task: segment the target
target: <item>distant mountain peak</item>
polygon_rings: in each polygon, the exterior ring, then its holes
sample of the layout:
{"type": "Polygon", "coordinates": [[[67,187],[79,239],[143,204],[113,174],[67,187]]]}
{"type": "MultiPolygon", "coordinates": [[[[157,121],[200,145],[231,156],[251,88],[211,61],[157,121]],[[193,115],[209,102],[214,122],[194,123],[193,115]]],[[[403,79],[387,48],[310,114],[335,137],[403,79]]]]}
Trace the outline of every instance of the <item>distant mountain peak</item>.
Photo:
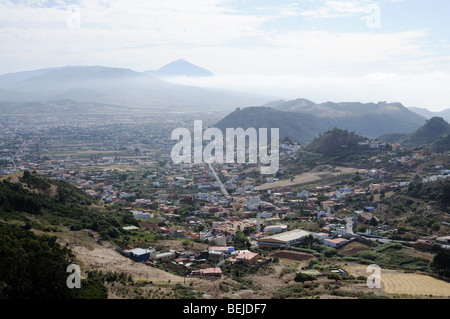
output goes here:
{"type": "Polygon", "coordinates": [[[148,71],[161,76],[177,76],[198,77],[209,77],[214,75],[213,73],[205,69],[191,63],[186,60],[181,58],[175,61],[169,63],[165,65],[156,71],[148,71]]]}

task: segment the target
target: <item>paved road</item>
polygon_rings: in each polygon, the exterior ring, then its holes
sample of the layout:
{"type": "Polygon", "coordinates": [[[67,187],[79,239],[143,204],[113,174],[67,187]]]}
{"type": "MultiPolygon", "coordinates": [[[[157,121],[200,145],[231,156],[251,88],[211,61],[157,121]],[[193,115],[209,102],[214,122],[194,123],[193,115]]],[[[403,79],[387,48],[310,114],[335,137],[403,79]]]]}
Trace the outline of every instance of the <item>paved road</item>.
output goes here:
{"type": "Polygon", "coordinates": [[[18,155],[22,147],[25,145],[26,141],[25,139],[22,144],[21,144],[16,152],[12,158],[12,162],[14,166],[15,171],[17,168],[15,161],[15,159],[18,155]]]}
{"type": "Polygon", "coordinates": [[[219,178],[217,174],[214,169],[210,163],[208,163],[209,166],[218,183],[220,186],[222,193],[227,197],[229,197],[229,195],[225,187],[219,178]]]}

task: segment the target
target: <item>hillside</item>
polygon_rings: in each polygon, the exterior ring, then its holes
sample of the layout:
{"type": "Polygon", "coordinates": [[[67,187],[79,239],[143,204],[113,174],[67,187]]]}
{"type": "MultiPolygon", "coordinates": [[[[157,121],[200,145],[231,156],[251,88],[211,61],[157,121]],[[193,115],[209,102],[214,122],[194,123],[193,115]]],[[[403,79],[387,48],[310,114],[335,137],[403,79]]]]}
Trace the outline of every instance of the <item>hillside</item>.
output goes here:
{"type": "Polygon", "coordinates": [[[434,117],[427,121],[425,125],[421,127],[416,131],[409,135],[405,141],[406,145],[427,145],[434,142],[447,135],[450,134],[450,125],[442,118],[438,117],[434,117]]]}
{"type": "Polygon", "coordinates": [[[83,191],[66,182],[41,177],[27,171],[5,177],[0,183],[0,217],[5,221],[16,221],[27,224],[35,230],[44,231],[54,231],[62,227],[77,230],[88,228],[98,232],[105,239],[118,237],[121,231],[120,225],[124,223],[136,223],[134,219],[127,213],[120,211],[110,212],[107,216],[101,207],[96,206],[92,197],[83,191]]]}
{"type": "Polygon", "coordinates": [[[215,126],[223,131],[227,128],[236,128],[241,127],[245,129],[250,127],[257,128],[279,128],[280,138],[289,137],[302,144],[306,144],[313,140],[319,134],[325,131],[329,128],[330,124],[313,115],[300,113],[288,112],[284,112],[266,107],[250,107],[242,109],[237,109],[218,122],[215,126]]]}
{"type": "Polygon", "coordinates": [[[337,127],[355,132],[360,135],[372,138],[382,135],[378,132],[405,133],[410,133],[425,123],[425,118],[413,112],[405,107],[400,103],[394,103],[380,102],[376,103],[342,102],[339,103],[329,102],[318,104],[305,99],[298,99],[290,101],[284,101],[272,102],[269,106],[282,111],[288,111],[312,114],[324,119],[329,119],[337,127]]]}
{"type": "Polygon", "coordinates": [[[0,299],[70,299],[75,297],[75,292],[67,287],[66,280],[68,275],[65,271],[75,258],[69,249],[60,247],[56,242],[54,237],[44,236],[37,236],[32,232],[16,225],[9,225],[0,222],[0,299]]]}
{"type": "Polygon", "coordinates": [[[374,114],[356,115],[356,106],[353,114],[342,115],[334,117],[332,112],[329,116],[324,116],[324,112],[315,114],[316,109],[299,108],[298,105],[305,106],[312,106],[312,102],[302,99],[301,101],[297,100],[280,104],[280,101],[268,103],[274,107],[263,106],[261,107],[250,107],[242,109],[238,108],[216,124],[216,127],[223,129],[228,127],[231,128],[241,127],[246,128],[250,127],[259,128],[280,128],[280,137],[289,137],[304,145],[308,144],[321,133],[336,128],[353,132],[358,135],[369,138],[376,138],[381,135],[397,133],[411,133],[420,126],[421,117],[415,119],[417,123],[409,122],[392,116],[388,116],[384,114],[374,114]],[[293,110],[295,111],[283,111],[278,108],[293,110]],[[299,109],[305,111],[300,113],[299,109]]]}
{"type": "Polygon", "coordinates": [[[408,134],[385,135],[379,137],[380,140],[391,143],[399,143],[405,146],[412,147],[429,147],[436,143],[441,144],[445,149],[445,139],[450,133],[450,125],[442,118],[438,117],[434,117],[429,120],[422,126],[412,133],[408,134]],[[442,140],[439,142],[437,141],[442,140]]]}
{"type": "Polygon", "coordinates": [[[450,151],[450,134],[438,140],[432,144],[431,149],[436,152],[443,153],[450,151]]]}
{"type": "Polygon", "coordinates": [[[441,117],[448,122],[450,122],[450,109],[448,108],[444,110],[437,112],[430,111],[424,108],[413,107],[409,107],[410,110],[426,118],[426,119],[430,119],[433,117],[441,117]]]}
{"type": "Polygon", "coordinates": [[[348,131],[335,128],[336,129],[331,130],[322,134],[305,147],[305,150],[321,154],[334,154],[344,152],[348,153],[351,149],[355,148],[358,142],[362,142],[366,140],[366,139],[353,133],[348,131]]]}
{"type": "MultiPolygon", "coordinates": [[[[104,208],[98,207],[89,195],[66,182],[41,177],[28,171],[24,171],[7,176],[0,181],[0,298],[15,299],[64,299],[107,298],[107,289],[103,284],[109,278],[101,273],[88,273],[87,278],[81,278],[81,289],[69,289],[66,283],[69,275],[67,271],[69,265],[74,263],[83,265],[83,261],[79,259],[72,249],[79,246],[69,246],[68,240],[61,242],[61,238],[71,238],[80,244],[83,234],[77,230],[88,228],[99,233],[103,239],[118,238],[124,224],[136,222],[131,214],[119,211],[109,211],[106,215],[104,208]],[[76,241],[75,236],[81,236],[76,241]]],[[[128,275],[108,272],[107,276],[113,276],[113,281],[128,280],[128,275]]]]}
{"type": "Polygon", "coordinates": [[[448,228],[441,222],[449,222],[448,218],[450,199],[450,180],[444,180],[442,181],[423,183],[419,182],[415,184],[411,183],[408,188],[388,194],[376,203],[376,209],[374,212],[380,223],[393,226],[397,229],[390,238],[395,239],[414,240],[423,236],[445,236],[448,232],[448,228]]]}

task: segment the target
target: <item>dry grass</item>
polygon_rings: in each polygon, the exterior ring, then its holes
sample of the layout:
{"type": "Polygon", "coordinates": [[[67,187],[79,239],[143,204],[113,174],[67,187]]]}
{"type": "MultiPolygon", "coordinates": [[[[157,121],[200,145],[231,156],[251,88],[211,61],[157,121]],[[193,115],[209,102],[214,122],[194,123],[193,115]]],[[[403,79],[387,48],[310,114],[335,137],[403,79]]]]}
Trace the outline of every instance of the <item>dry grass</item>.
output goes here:
{"type": "MultiPolygon", "coordinates": [[[[73,234],[71,235],[58,234],[60,245],[69,244],[69,248],[73,251],[76,256],[82,270],[101,270],[105,272],[111,271],[120,273],[123,272],[132,275],[134,280],[144,280],[151,281],[155,283],[166,283],[170,282],[172,284],[184,282],[184,277],[178,276],[132,260],[124,256],[117,252],[114,246],[108,242],[104,241],[102,245],[97,244],[93,239],[81,232],[77,232],[76,238],[73,234]]],[[[196,281],[201,280],[189,278],[189,281],[196,281]]]]}
{"type": "MultiPolygon", "coordinates": [[[[381,282],[383,291],[388,294],[397,294],[433,296],[450,297],[450,283],[425,275],[417,273],[405,273],[400,271],[383,269],[381,271],[381,282]]],[[[367,277],[371,274],[366,272],[367,266],[354,264],[344,267],[347,272],[355,277],[362,275],[367,277]]]]}
{"type": "Polygon", "coordinates": [[[338,253],[345,256],[352,256],[357,254],[358,252],[363,251],[370,250],[371,247],[365,244],[358,242],[355,241],[338,249],[338,253]]]}
{"type": "Polygon", "coordinates": [[[322,171],[319,170],[301,174],[297,175],[292,179],[281,180],[271,183],[266,183],[259,186],[255,187],[255,189],[260,190],[264,190],[276,187],[280,187],[297,185],[306,184],[322,180],[323,179],[334,177],[344,174],[349,174],[363,171],[355,168],[343,167],[337,167],[333,170],[330,166],[330,170],[322,171]]]}

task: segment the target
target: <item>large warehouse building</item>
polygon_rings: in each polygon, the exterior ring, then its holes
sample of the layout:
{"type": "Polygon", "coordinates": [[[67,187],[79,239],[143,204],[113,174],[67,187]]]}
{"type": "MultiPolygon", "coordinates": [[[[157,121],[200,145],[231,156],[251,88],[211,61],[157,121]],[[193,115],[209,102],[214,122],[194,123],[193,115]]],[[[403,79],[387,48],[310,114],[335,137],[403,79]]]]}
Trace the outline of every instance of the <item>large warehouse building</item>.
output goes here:
{"type": "Polygon", "coordinates": [[[294,230],[285,232],[277,234],[270,236],[259,238],[258,243],[259,247],[265,247],[294,246],[302,242],[304,238],[310,235],[316,235],[314,233],[300,229],[296,229],[294,230]]]}

